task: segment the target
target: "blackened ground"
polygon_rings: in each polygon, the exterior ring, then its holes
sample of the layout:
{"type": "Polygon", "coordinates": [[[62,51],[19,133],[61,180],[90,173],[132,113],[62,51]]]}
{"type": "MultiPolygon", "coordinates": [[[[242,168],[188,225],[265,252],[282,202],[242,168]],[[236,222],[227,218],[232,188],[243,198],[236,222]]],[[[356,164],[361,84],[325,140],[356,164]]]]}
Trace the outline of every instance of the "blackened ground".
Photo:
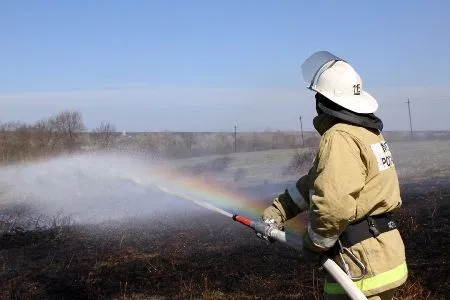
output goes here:
{"type": "MultiPolygon", "coordinates": [[[[23,231],[11,229],[0,237],[0,299],[226,299],[321,299],[322,274],[300,259],[295,251],[282,244],[268,244],[260,240],[248,229],[219,215],[205,215],[194,219],[162,217],[158,220],[136,220],[120,223],[89,226],[61,226],[46,230],[23,231]]],[[[399,299],[445,299],[450,292],[449,264],[450,258],[449,243],[450,185],[435,180],[420,184],[416,183],[402,185],[404,205],[397,217],[405,240],[410,274],[408,282],[397,294],[399,299]]]]}

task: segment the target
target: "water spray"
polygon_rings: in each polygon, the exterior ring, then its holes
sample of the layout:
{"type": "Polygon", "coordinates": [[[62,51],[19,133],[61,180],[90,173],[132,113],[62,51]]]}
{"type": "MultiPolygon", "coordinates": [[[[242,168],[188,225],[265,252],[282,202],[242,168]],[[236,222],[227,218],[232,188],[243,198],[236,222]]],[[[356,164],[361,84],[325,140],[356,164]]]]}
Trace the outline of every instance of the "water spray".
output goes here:
{"type": "MultiPolygon", "coordinates": [[[[233,214],[206,201],[202,200],[206,194],[212,201],[216,199],[229,200],[234,204],[233,197],[210,189],[208,194],[205,193],[209,187],[200,185],[194,181],[186,183],[186,178],[174,178],[170,176],[166,176],[164,172],[160,172],[155,168],[152,176],[148,175],[149,171],[137,161],[125,161],[125,165],[117,165],[117,158],[113,163],[107,160],[93,168],[93,161],[82,161],[90,157],[80,156],[70,160],[60,159],[48,163],[44,169],[40,164],[29,169],[24,166],[2,170],[8,176],[0,176],[6,185],[27,187],[27,189],[12,190],[27,199],[29,193],[40,200],[53,197],[57,200],[66,200],[62,192],[69,193],[73,191],[77,193],[72,200],[80,200],[79,190],[85,192],[93,178],[98,179],[122,179],[131,181],[138,185],[146,187],[153,187],[167,194],[190,201],[202,207],[218,213],[250,228],[263,237],[284,243],[296,249],[301,253],[303,249],[303,241],[301,236],[279,230],[271,224],[252,220],[237,214],[233,214]],[[46,183],[57,187],[64,183],[72,183],[59,190],[47,188],[46,183]],[[50,177],[48,172],[56,172],[54,176],[50,177]]],[[[321,265],[343,288],[350,298],[356,300],[367,299],[364,295],[356,286],[348,275],[331,259],[324,257],[321,261],[321,265]]],[[[88,200],[94,198],[107,190],[103,182],[100,189],[92,189],[90,197],[86,198],[87,202],[82,206],[91,205],[88,200]]],[[[59,202],[49,202],[47,206],[51,207],[56,206],[59,202]]]]}
{"type": "MultiPolygon", "coordinates": [[[[231,218],[235,221],[244,225],[254,230],[255,232],[263,237],[287,244],[300,252],[303,252],[303,240],[301,236],[291,234],[277,229],[271,224],[259,221],[255,221],[239,215],[230,213],[208,202],[201,200],[196,197],[189,196],[183,193],[178,193],[171,189],[164,187],[159,184],[151,183],[150,185],[166,193],[192,202],[200,206],[219,213],[227,217],[231,218]]],[[[324,255],[320,262],[320,266],[326,270],[342,287],[350,298],[354,300],[360,300],[367,299],[365,296],[354,283],[350,277],[332,260],[324,255]]],[[[139,180],[134,179],[135,183],[142,184],[139,180]]]]}

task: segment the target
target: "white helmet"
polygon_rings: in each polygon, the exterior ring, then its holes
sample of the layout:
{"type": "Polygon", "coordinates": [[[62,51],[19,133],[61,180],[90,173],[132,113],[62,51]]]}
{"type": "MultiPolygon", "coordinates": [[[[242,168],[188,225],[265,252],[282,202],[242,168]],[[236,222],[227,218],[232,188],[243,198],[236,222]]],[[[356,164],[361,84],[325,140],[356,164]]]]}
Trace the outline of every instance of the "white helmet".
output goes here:
{"type": "Polygon", "coordinates": [[[320,51],[311,55],[302,65],[303,77],[308,84],[308,88],[321,94],[335,103],[351,111],[358,113],[374,113],[378,108],[378,103],[370,94],[363,90],[362,80],[359,74],[355,71],[351,65],[342,59],[326,51],[320,51]]]}

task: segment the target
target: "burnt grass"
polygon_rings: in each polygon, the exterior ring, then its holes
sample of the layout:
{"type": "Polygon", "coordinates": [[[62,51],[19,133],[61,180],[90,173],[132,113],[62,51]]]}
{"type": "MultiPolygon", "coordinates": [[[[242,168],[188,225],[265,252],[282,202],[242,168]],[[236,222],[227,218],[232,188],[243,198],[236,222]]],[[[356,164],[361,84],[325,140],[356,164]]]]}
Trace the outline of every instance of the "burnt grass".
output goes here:
{"type": "MultiPolygon", "coordinates": [[[[91,225],[54,226],[49,229],[27,231],[11,228],[0,236],[0,299],[321,299],[322,272],[299,257],[296,251],[280,243],[267,243],[257,238],[252,231],[220,215],[205,214],[200,216],[162,216],[158,219],[142,220],[134,219],[120,222],[91,225]]],[[[397,299],[445,299],[450,292],[449,252],[450,183],[430,180],[426,182],[402,184],[403,206],[396,217],[405,242],[410,275],[408,281],[397,293],[397,299]]]]}

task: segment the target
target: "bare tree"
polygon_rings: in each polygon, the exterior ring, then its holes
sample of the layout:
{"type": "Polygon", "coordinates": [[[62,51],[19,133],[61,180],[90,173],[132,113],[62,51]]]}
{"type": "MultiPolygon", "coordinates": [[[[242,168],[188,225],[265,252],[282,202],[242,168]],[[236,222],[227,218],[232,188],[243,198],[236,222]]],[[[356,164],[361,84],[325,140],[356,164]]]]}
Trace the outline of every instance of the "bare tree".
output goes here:
{"type": "Polygon", "coordinates": [[[30,139],[31,134],[29,126],[27,124],[19,122],[9,122],[7,123],[0,124],[0,152],[1,158],[4,163],[8,163],[14,161],[25,159],[30,153],[32,144],[30,143],[31,137],[30,139]]]}
{"type": "Polygon", "coordinates": [[[23,160],[27,158],[31,155],[33,150],[33,146],[31,142],[32,138],[32,127],[29,125],[25,123],[16,123],[15,130],[15,149],[16,159],[23,160]]]}
{"type": "Polygon", "coordinates": [[[54,149],[55,143],[55,138],[54,140],[56,130],[55,125],[52,119],[42,119],[44,120],[37,121],[34,125],[34,132],[33,136],[32,141],[37,150],[39,154],[45,154],[49,151],[54,149]]]}
{"type": "Polygon", "coordinates": [[[61,142],[64,149],[72,152],[76,149],[79,144],[79,141],[81,133],[86,130],[81,113],[77,111],[71,111],[67,110],[61,112],[52,118],[51,119],[52,125],[56,130],[57,136],[59,141],[61,142]]]}
{"type": "Polygon", "coordinates": [[[0,146],[1,158],[3,163],[8,163],[10,159],[11,151],[11,145],[14,137],[12,133],[13,129],[13,124],[11,123],[4,123],[0,124],[0,146]]]}
{"type": "Polygon", "coordinates": [[[113,146],[115,139],[116,127],[110,123],[106,121],[102,121],[100,125],[92,131],[93,135],[94,143],[97,146],[102,149],[108,149],[113,146]]]}

